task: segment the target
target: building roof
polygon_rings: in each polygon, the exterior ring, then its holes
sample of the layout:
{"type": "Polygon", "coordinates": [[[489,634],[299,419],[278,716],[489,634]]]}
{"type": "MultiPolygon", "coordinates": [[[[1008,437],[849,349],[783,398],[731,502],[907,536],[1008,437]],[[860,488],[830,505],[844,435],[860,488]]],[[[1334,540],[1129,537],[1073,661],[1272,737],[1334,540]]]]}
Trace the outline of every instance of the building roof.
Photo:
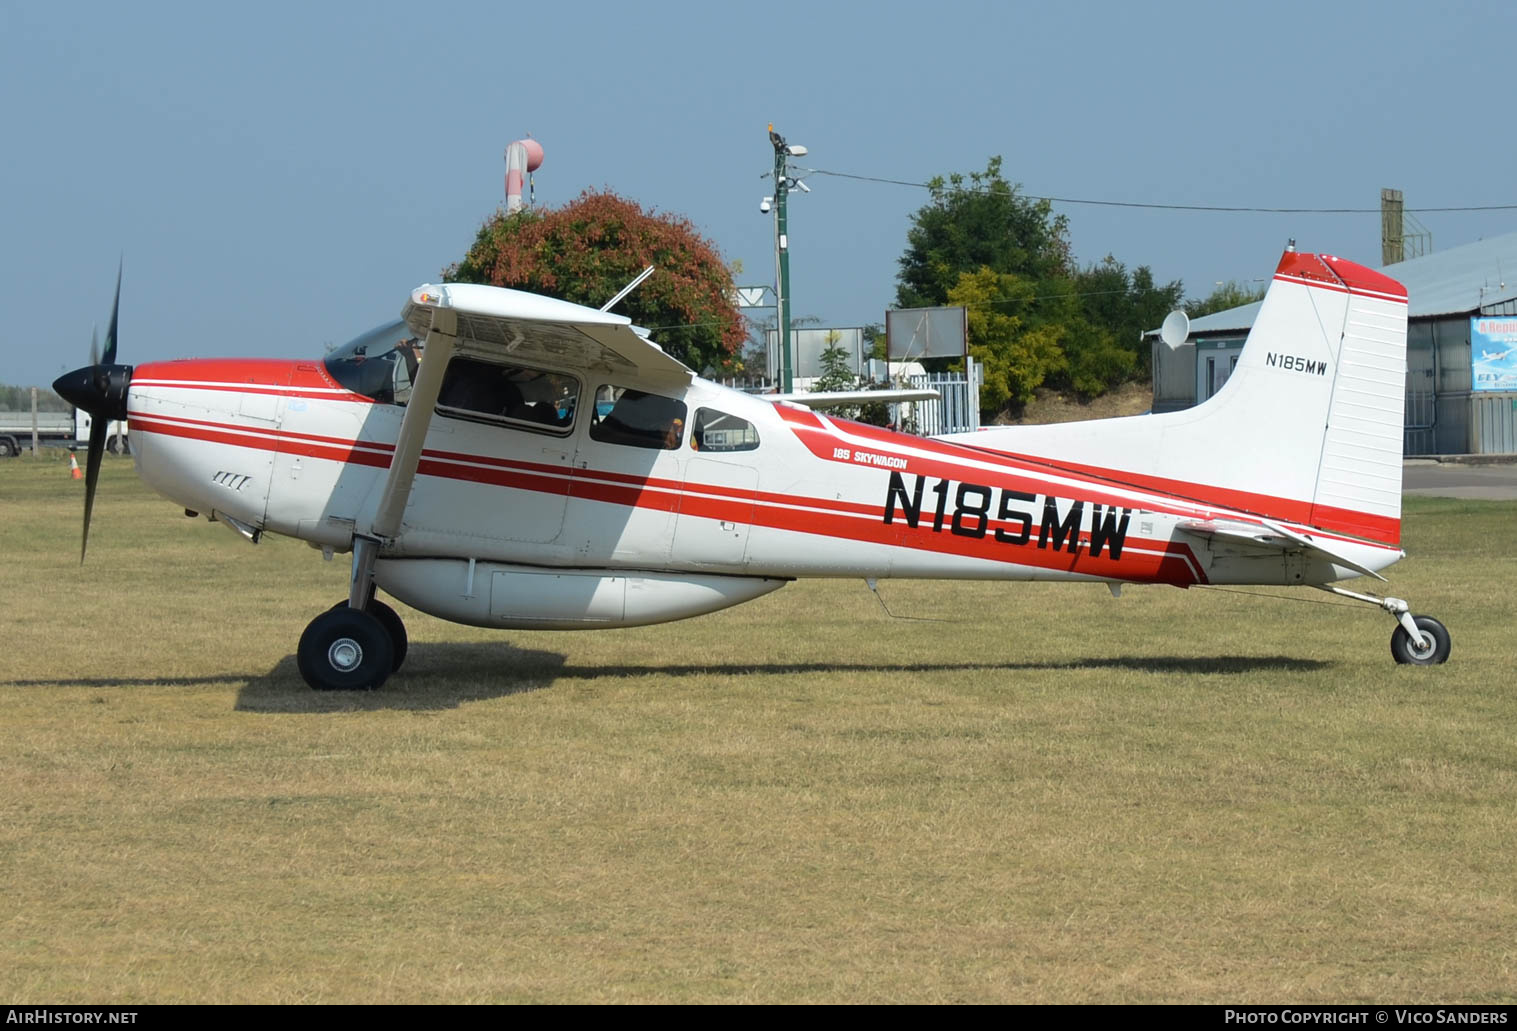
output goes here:
{"type": "MultiPolygon", "coordinates": [[[[1495,314],[1517,313],[1517,254],[1517,233],[1509,233],[1404,261],[1381,270],[1404,285],[1408,292],[1408,317],[1413,319],[1444,315],[1474,313],[1482,309],[1495,314]]],[[[1252,325],[1262,302],[1254,303],[1215,313],[1190,321],[1190,335],[1247,331],[1252,325]]]]}

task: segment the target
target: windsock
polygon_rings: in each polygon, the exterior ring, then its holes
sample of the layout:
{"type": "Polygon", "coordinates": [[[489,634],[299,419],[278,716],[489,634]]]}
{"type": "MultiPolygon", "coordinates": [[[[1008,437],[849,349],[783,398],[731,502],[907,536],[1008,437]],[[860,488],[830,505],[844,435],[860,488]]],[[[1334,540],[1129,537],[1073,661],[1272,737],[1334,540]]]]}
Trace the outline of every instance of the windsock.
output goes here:
{"type": "Polygon", "coordinates": [[[526,175],[540,167],[543,160],[544,152],[540,144],[531,138],[513,141],[505,151],[506,173],[505,180],[506,202],[506,214],[512,214],[523,208],[522,191],[526,175]]]}

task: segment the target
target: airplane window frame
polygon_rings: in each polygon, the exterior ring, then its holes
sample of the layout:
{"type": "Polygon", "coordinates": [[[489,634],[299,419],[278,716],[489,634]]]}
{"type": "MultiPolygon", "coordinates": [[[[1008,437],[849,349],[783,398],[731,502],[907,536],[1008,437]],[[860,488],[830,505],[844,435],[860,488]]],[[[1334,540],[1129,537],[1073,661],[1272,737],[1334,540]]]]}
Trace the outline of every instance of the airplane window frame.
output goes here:
{"type": "Polygon", "coordinates": [[[438,415],[454,420],[501,427],[557,437],[567,437],[573,434],[578,423],[579,399],[584,391],[584,381],[574,373],[511,362],[507,362],[473,354],[455,354],[450,359],[434,411],[438,415]],[[520,387],[533,381],[507,379],[502,370],[551,377],[559,386],[572,383],[573,391],[557,396],[572,399],[567,422],[547,422],[540,419],[506,414],[507,396],[504,390],[484,403],[501,406],[501,412],[447,402],[449,389],[458,381],[449,379],[463,362],[501,373],[496,384],[473,382],[477,399],[479,387],[499,386],[503,383],[515,389],[517,399],[515,407],[536,411],[543,405],[556,406],[549,397],[539,397],[527,402],[520,387]]]}

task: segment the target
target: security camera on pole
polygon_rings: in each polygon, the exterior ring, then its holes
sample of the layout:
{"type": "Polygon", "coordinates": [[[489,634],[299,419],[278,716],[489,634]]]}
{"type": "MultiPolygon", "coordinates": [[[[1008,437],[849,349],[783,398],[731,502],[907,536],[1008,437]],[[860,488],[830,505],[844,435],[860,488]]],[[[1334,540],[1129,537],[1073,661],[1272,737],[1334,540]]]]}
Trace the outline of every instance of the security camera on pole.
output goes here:
{"type": "Polygon", "coordinates": [[[787,157],[799,157],[807,154],[807,148],[800,145],[788,145],[783,137],[774,131],[770,122],[769,135],[775,154],[774,172],[775,192],[772,199],[766,198],[761,204],[761,212],[767,212],[772,207],[775,216],[776,288],[776,318],[780,352],[781,390],[786,393],[793,391],[793,368],[790,333],[791,317],[789,275],[787,216],[787,195],[792,186],[810,192],[803,183],[788,176],[787,157]]]}

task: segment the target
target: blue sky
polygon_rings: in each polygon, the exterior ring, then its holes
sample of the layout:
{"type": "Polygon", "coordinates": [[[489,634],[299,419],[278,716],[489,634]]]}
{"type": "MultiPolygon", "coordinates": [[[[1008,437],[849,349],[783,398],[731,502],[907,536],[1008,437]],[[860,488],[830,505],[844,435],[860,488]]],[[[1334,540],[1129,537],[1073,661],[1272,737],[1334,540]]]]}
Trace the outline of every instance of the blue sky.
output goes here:
{"type": "MultiPolygon", "coordinates": [[[[462,255],[482,220],[503,202],[504,146],[530,132],[547,151],[536,179],[538,202],[557,206],[587,187],[608,187],[647,206],[688,216],[754,284],[773,280],[772,224],[758,209],[771,159],[766,122],[810,149],[807,166],[908,181],[981,168],[993,153],[1028,194],[1158,203],[1279,207],[1375,207],[1382,185],[1404,189],[1409,207],[1517,204],[1507,56],[1517,17],[1512,3],[1035,4],[953,2],[572,4],[24,4],[0,0],[0,119],[7,152],[0,166],[0,298],[8,314],[1,381],[38,384],[85,362],[91,325],[107,321],[117,257],[125,253],[120,361],[208,355],[309,356],[397,313],[410,290],[462,255]]],[[[1110,254],[1204,295],[1217,280],[1267,277],[1285,241],[1378,265],[1378,216],[1214,214],[1060,205],[1082,264],[1110,254]]],[[[911,214],[927,200],[925,190],[814,175],[790,207],[794,311],[837,326],[882,321],[911,214]]],[[[1421,214],[1437,250],[1517,229],[1517,210],[1471,214],[1421,214]]]]}

